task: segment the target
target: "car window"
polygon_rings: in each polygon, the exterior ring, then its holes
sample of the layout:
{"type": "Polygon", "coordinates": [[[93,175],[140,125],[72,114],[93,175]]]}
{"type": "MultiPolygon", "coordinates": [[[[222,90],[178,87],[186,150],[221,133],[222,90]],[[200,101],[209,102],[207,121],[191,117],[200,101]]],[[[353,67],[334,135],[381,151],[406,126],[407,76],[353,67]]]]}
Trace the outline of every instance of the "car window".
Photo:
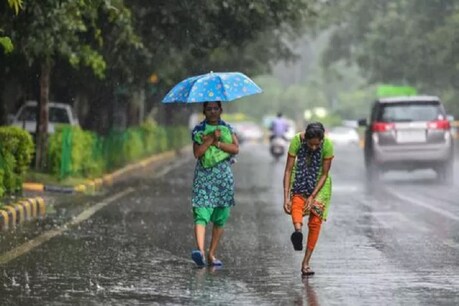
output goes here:
{"type": "MultiPolygon", "coordinates": [[[[49,112],[49,122],[56,123],[61,123],[66,124],[70,123],[70,119],[66,110],[62,108],[50,107],[49,112]]],[[[22,110],[18,118],[19,121],[36,121],[37,106],[27,106],[22,109],[22,110]]]]}
{"type": "Polygon", "coordinates": [[[386,122],[401,122],[424,121],[431,121],[441,119],[444,117],[439,103],[392,103],[390,104],[386,104],[382,106],[376,120],[386,122]]]}
{"type": "Polygon", "coordinates": [[[58,123],[63,123],[67,124],[70,123],[70,118],[69,120],[68,114],[66,110],[61,108],[50,108],[49,113],[49,122],[58,123]]]}
{"type": "Polygon", "coordinates": [[[23,108],[18,118],[19,121],[36,121],[37,106],[27,106],[23,108]]]}

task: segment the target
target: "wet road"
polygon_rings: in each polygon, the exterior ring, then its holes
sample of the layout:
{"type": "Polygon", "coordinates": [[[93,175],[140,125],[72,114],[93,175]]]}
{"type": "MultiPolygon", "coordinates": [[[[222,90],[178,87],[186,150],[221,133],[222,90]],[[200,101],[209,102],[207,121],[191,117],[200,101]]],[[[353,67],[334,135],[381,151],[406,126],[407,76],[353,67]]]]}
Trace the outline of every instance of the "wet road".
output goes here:
{"type": "MultiPolygon", "coordinates": [[[[58,305],[65,304],[98,305],[172,304],[300,305],[459,305],[459,188],[437,185],[434,173],[427,171],[408,174],[388,173],[380,185],[369,189],[364,180],[361,151],[357,148],[337,149],[332,168],[334,190],[329,219],[324,225],[311,265],[317,274],[307,280],[300,277],[302,252],[294,252],[289,240],[292,229],[290,218],[282,212],[282,179],[284,164],[273,162],[265,145],[244,144],[234,167],[237,205],[233,210],[219,249],[219,257],[225,265],[221,270],[197,269],[189,257],[194,246],[192,216],[190,212],[190,190],[194,164],[191,153],[159,171],[147,171],[116,187],[100,200],[106,206],[85,220],[63,229],[58,235],[23,255],[0,266],[0,301],[1,305],[34,304],[58,305]]],[[[459,175],[458,162],[455,171],[459,175]]]]}

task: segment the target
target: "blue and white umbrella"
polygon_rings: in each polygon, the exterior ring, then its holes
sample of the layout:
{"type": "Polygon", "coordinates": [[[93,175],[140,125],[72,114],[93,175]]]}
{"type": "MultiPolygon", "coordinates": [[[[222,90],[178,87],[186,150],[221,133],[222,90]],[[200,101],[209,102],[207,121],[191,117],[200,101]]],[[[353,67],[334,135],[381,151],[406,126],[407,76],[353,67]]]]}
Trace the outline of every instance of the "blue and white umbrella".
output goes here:
{"type": "Polygon", "coordinates": [[[162,101],[164,103],[171,103],[175,102],[188,103],[197,103],[219,101],[226,102],[262,92],[261,88],[254,83],[251,79],[242,73],[238,72],[223,72],[219,73],[209,72],[211,73],[190,77],[180,82],[169,91],[162,101]]]}

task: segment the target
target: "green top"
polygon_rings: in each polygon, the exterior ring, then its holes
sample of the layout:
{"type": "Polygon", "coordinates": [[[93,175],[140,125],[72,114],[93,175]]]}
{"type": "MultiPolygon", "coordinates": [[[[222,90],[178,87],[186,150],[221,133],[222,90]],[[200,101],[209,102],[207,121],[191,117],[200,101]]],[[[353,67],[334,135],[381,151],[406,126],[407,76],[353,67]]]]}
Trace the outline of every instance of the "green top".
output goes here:
{"type": "MultiPolygon", "coordinates": [[[[215,125],[205,124],[204,130],[193,132],[193,139],[197,144],[202,144],[202,136],[210,134],[214,132],[218,128],[221,132],[220,142],[225,143],[232,143],[232,130],[228,126],[224,125],[215,125]]],[[[214,166],[220,162],[229,158],[230,158],[230,154],[214,146],[210,146],[203,155],[200,159],[201,163],[204,168],[209,168],[214,166]]]]}
{"type": "MultiPolygon", "coordinates": [[[[323,143],[322,154],[322,160],[325,159],[333,158],[334,154],[334,149],[332,141],[327,137],[324,137],[323,143]]],[[[296,157],[299,150],[301,146],[301,133],[297,133],[291,141],[288,152],[289,155],[296,157]]],[[[294,178],[294,174],[296,170],[296,163],[295,166],[292,172],[292,178],[291,182],[293,185],[294,178]]],[[[322,171],[322,164],[319,169],[318,177],[320,175],[322,171]]]]}
{"type": "MultiPolygon", "coordinates": [[[[322,158],[325,159],[332,158],[334,155],[334,150],[332,141],[327,137],[324,137],[322,153],[322,158]]],[[[301,136],[300,138],[301,133],[297,133],[291,141],[288,152],[290,156],[296,156],[301,146],[301,136]]]]}
{"type": "MultiPolygon", "coordinates": [[[[315,214],[323,220],[326,221],[327,219],[330,203],[332,188],[332,181],[330,173],[324,184],[315,199],[311,212],[315,214]]],[[[334,156],[334,150],[332,141],[327,137],[325,137],[323,143],[321,155],[322,162],[318,171],[317,180],[319,179],[322,172],[323,164],[323,160],[328,159],[332,159],[334,156]]],[[[301,147],[301,133],[297,133],[291,141],[288,152],[290,156],[296,157],[301,147]]],[[[291,182],[291,186],[293,186],[296,171],[301,171],[301,169],[297,169],[297,159],[295,165],[292,171],[291,182]]]]}

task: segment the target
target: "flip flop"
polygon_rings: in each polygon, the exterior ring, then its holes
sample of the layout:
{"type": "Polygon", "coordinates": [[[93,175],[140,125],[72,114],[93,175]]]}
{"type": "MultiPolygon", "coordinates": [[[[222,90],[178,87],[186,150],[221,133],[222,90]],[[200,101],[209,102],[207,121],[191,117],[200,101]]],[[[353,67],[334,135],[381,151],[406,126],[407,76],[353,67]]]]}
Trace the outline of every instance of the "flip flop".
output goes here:
{"type": "Polygon", "coordinates": [[[210,266],[219,267],[223,266],[223,264],[221,260],[217,259],[214,259],[210,261],[209,264],[210,266]]]}
{"type": "Polygon", "coordinates": [[[205,266],[205,262],[202,253],[198,250],[193,250],[191,254],[191,257],[194,262],[195,262],[198,267],[203,267],[205,266]]]}
{"type": "Polygon", "coordinates": [[[303,250],[303,236],[302,232],[301,232],[296,231],[292,233],[291,237],[291,241],[293,245],[294,249],[295,250],[299,251],[303,250]]]}
{"type": "Polygon", "coordinates": [[[310,276],[315,274],[315,272],[308,266],[304,267],[301,270],[302,276],[310,276]]]}

